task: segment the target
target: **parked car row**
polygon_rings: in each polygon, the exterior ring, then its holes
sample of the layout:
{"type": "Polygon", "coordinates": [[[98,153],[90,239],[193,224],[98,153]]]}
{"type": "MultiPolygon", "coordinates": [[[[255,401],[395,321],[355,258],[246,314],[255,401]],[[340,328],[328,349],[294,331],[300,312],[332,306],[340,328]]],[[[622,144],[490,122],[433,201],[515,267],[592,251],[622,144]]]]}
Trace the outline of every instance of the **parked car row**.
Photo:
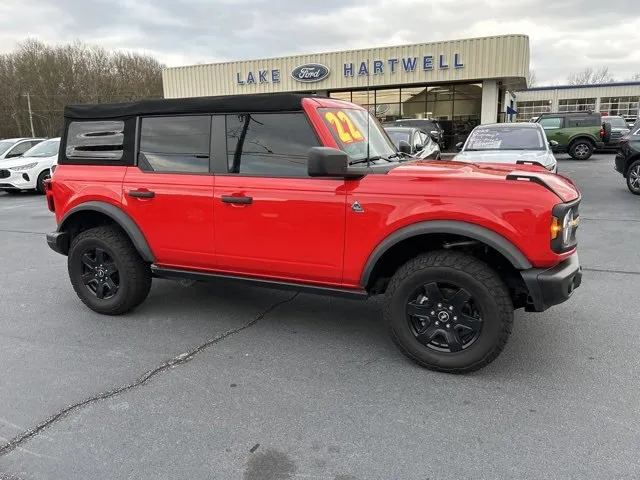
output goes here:
{"type": "Polygon", "coordinates": [[[47,139],[43,138],[25,138],[0,140],[0,190],[12,194],[19,193],[25,190],[34,190],[42,194],[46,193],[44,183],[51,175],[52,169],[56,166],[60,142],[60,137],[47,139]]]}

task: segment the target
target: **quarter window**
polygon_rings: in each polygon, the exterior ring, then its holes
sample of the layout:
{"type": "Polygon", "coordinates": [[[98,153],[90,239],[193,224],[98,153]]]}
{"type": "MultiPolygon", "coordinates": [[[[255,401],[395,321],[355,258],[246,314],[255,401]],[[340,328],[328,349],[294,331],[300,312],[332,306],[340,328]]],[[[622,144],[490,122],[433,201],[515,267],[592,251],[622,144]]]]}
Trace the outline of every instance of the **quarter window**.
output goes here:
{"type": "Polygon", "coordinates": [[[141,126],[140,143],[138,155],[138,165],[142,170],[160,172],[203,173],[209,173],[209,156],[211,121],[211,116],[171,116],[167,117],[149,117],[141,119],[141,126]]]}
{"type": "Polygon", "coordinates": [[[320,144],[304,113],[284,113],[262,114],[244,113],[236,115],[226,115],[227,160],[229,173],[275,177],[307,177],[307,158],[309,149],[320,144]]]}
{"type": "Polygon", "coordinates": [[[66,157],[70,159],[92,159],[121,160],[123,153],[124,129],[124,121],[116,120],[118,121],[76,121],[70,123],[68,130],[65,152],[66,157]]]}

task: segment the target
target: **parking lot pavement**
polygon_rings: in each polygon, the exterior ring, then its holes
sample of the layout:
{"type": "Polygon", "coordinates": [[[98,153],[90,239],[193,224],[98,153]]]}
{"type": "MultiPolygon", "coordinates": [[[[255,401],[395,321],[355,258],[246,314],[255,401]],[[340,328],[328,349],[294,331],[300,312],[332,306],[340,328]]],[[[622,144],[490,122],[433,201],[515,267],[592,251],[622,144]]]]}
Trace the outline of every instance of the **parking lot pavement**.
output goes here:
{"type": "Polygon", "coordinates": [[[640,334],[636,301],[640,284],[640,255],[636,246],[640,233],[640,198],[630,195],[620,175],[612,170],[612,155],[598,155],[582,163],[560,157],[560,173],[574,180],[583,193],[579,234],[581,260],[585,269],[583,283],[570,301],[540,315],[518,312],[514,332],[503,354],[490,366],[472,375],[456,376],[429,372],[404,359],[387,338],[381,320],[379,301],[359,302],[217,284],[188,286],[156,280],[149,300],[131,315],[104,319],[83,307],[69,285],[64,258],[48,250],[42,234],[55,226],[41,196],[0,197],[0,426],[0,444],[29,431],[69,405],[89,399],[89,403],[53,420],[45,429],[0,456],[0,473],[26,479],[147,478],[151,479],[208,478],[257,480],[307,478],[329,479],[634,478],[640,476],[637,446],[640,441],[640,420],[638,416],[640,352],[636,344],[640,334]],[[200,346],[204,347],[186,362],[164,363],[200,346]],[[101,401],[96,395],[129,387],[101,401]],[[141,384],[145,372],[159,371],[141,384]]]}

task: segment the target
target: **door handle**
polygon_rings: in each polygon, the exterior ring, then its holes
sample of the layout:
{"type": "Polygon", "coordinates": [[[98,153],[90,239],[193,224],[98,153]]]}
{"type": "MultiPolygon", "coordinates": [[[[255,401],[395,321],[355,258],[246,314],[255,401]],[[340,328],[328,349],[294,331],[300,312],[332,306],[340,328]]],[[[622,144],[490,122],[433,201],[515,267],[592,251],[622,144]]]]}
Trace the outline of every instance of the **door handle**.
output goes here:
{"type": "Polygon", "coordinates": [[[252,197],[248,197],[228,196],[222,196],[221,199],[223,203],[238,204],[251,204],[253,200],[252,197]]]}
{"type": "Polygon", "coordinates": [[[154,198],[155,196],[155,192],[151,191],[141,190],[131,190],[127,193],[130,197],[141,198],[154,198]]]}

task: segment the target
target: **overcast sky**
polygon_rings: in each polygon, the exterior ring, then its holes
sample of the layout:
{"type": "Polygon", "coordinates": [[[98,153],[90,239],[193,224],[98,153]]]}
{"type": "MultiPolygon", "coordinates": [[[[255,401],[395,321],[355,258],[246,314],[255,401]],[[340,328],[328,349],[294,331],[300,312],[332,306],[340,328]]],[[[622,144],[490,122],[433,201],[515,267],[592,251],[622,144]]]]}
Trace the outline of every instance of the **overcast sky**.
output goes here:
{"type": "Polygon", "coordinates": [[[531,37],[531,63],[539,84],[565,84],[568,73],[588,67],[608,65],[616,80],[627,80],[635,73],[640,73],[640,0],[619,0],[612,2],[595,0],[269,0],[0,0],[0,53],[10,51],[21,41],[30,37],[53,43],[79,40],[112,49],[133,50],[152,54],[169,66],[271,57],[297,54],[505,34],[525,34],[531,37]]]}

